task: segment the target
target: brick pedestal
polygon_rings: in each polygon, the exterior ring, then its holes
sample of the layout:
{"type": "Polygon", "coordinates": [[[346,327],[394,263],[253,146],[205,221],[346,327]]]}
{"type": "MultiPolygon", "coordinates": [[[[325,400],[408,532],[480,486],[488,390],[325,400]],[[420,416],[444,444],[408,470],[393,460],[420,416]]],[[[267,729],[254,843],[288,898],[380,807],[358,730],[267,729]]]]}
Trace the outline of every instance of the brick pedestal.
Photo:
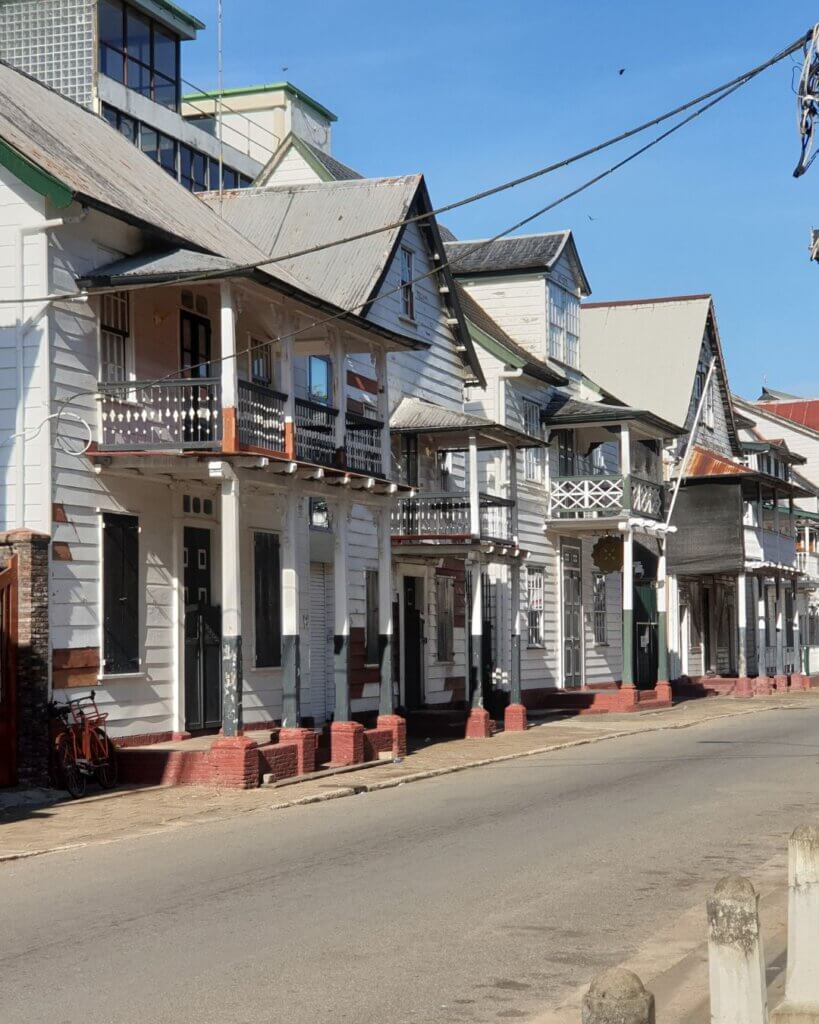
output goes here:
{"type": "Polygon", "coordinates": [[[758,676],[753,681],[753,687],[755,695],[766,696],[771,694],[773,686],[773,681],[770,677],[764,676],[758,676]]]}
{"type": "Polygon", "coordinates": [[[393,747],[392,749],[393,757],[405,757],[407,753],[407,732],[406,721],[403,717],[396,715],[379,715],[377,719],[377,729],[388,729],[392,732],[393,738],[393,747]]]}
{"type": "Polygon", "coordinates": [[[353,721],[332,722],[330,729],[331,749],[331,764],[336,765],[358,764],[364,761],[364,725],[353,721]]]}
{"type": "Polygon", "coordinates": [[[465,738],[470,739],[482,739],[491,737],[491,719],[487,710],[483,708],[473,708],[470,712],[466,725],[465,738]]]}
{"type": "Polygon", "coordinates": [[[623,684],[619,689],[616,710],[627,711],[634,709],[638,705],[639,699],[639,694],[636,686],[629,684],[623,684]]]}
{"type": "Polygon", "coordinates": [[[777,675],[773,677],[773,689],[778,692],[785,692],[788,688],[788,677],[785,675],[777,675]]]}
{"type": "Polygon", "coordinates": [[[521,704],[509,704],[504,711],[504,731],[511,732],[526,731],[528,723],[527,716],[527,712],[525,706],[521,704]]]}
{"type": "Polygon", "coordinates": [[[672,686],[669,681],[657,681],[655,689],[656,695],[656,700],[665,703],[670,703],[673,697],[672,686]]]}
{"type": "Polygon", "coordinates": [[[220,737],[212,745],[209,758],[214,777],[213,784],[225,788],[248,789],[258,787],[260,780],[260,763],[257,743],[244,736],[220,737]]]}
{"type": "Polygon", "coordinates": [[[279,743],[294,744],[297,750],[297,775],[312,773],[316,768],[316,757],[317,739],[313,730],[299,727],[282,728],[279,733],[279,743]]]}
{"type": "Polygon", "coordinates": [[[753,697],[755,690],[755,680],[747,677],[739,677],[736,681],[734,695],[738,698],[748,698],[753,697]]]}

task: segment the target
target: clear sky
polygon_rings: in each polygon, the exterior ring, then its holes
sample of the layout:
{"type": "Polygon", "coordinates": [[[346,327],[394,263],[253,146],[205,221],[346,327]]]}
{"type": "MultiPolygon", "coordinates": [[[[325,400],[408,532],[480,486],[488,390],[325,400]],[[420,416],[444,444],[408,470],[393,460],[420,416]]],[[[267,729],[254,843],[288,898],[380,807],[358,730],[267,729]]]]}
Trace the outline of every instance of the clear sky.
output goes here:
{"type": "MultiPolygon", "coordinates": [[[[572,153],[665,110],[763,61],[804,32],[819,15],[819,4],[798,0],[685,0],[573,0],[421,0],[400,4],[357,0],[344,4],[323,0],[284,4],[263,0],[224,0],[225,86],[238,86],[287,79],[336,112],[333,153],[365,174],[375,176],[423,171],[436,206],[572,153]]],[[[595,300],[712,292],[732,384],[736,392],[754,398],[762,383],[799,394],[819,394],[815,307],[819,305],[819,265],[808,260],[809,229],[819,225],[819,160],[801,180],[791,177],[798,153],[795,94],[796,57],[785,61],[603,183],[552,212],[526,231],[573,229],[595,300]]],[[[484,237],[501,230],[638,146],[634,139],[569,169],[443,218],[459,237],[484,237]]],[[[183,46],[183,75],[201,87],[216,85],[216,0],[178,0],[209,25],[196,42],[183,46]]]]}

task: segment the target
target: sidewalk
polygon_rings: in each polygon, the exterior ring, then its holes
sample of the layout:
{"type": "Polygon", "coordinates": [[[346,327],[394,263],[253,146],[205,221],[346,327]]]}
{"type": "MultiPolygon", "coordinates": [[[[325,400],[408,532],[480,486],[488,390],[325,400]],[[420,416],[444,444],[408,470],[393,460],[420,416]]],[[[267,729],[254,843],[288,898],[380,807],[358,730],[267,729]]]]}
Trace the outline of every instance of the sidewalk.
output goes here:
{"type": "Polygon", "coordinates": [[[403,761],[282,787],[263,787],[253,790],[217,790],[205,787],[126,788],[41,807],[23,806],[0,811],[0,861],[114,841],[196,824],[313,803],[381,790],[478,766],[639,733],[687,727],[722,718],[819,705],[819,690],[742,700],[714,698],[684,703],[668,710],[568,719],[549,719],[521,733],[501,733],[487,740],[432,741],[416,749],[403,761]]]}

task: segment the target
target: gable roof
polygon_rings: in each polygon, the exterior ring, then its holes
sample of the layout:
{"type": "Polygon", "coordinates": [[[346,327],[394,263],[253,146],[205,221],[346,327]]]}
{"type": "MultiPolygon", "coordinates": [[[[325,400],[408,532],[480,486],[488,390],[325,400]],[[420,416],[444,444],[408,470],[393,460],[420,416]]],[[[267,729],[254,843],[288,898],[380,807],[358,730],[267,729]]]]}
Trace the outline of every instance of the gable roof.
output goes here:
{"type": "Polygon", "coordinates": [[[239,263],[256,261],[264,254],[224,222],[141,151],[98,116],[0,60],[0,163],[60,208],[65,208],[74,200],[113,215],[190,248],[216,253],[239,263]]]}
{"type": "Polygon", "coordinates": [[[567,383],[567,379],[549,364],[535,357],[508,334],[470,294],[461,284],[456,283],[455,288],[472,338],[475,343],[505,364],[522,370],[530,376],[549,384],[560,385],[567,383]]]}
{"type": "Polygon", "coordinates": [[[792,401],[781,400],[775,401],[759,401],[754,403],[754,407],[783,419],[791,421],[795,424],[815,431],[819,430],[819,399],[797,399],[792,401]]]}
{"type": "Polygon", "coordinates": [[[308,141],[291,132],[284,139],[268,162],[256,177],[256,184],[263,185],[268,183],[278,167],[291,150],[297,151],[322,182],[361,179],[363,175],[344,164],[308,141]]]}
{"type": "Polygon", "coordinates": [[[449,241],[445,243],[447,257],[452,264],[453,273],[459,277],[530,272],[549,272],[565,252],[569,259],[582,294],[587,295],[591,293],[590,285],[580,262],[571,230],[564,230],[559,232],[507,237],[494,240],[480,239],[449,241]],[[476,251],[472,251],[477,245],[481,245],[476,251]]]}
{"type": "MultiPolygon", "coordinates": [[[[404,232],[403,221],[414,211],[422,213],[432,210],[421,174],[392,178],[364,179],[236,190],[227,193],[201,193],[203,202],[219,209],[225,221],[269,255],[275,257],[319,246],[372,230],[378,233],[272,265],[293,275],[317,296],[344,309],[356,308],[366,318],[392,262],[404,232]],[[376,230],[388,224],[397,225],[383,231],[376,230]]],[[[486,383],[454,290],[455,281],[444,264],[439,272],[450,290],[441,299],[452,304],[453,329],[462,348],[462,358],[480,384],[486,383]]],[[[432,252],[443,251],[434,216],[419,224],[422,231],[429,232],[432,252]]],[[[414,332],[396,327],[396,332],[415,338],[414,332]]]]}
{"type": "MultiPolygon", "coordinates": [[[[717,358],[717,367],[725,377],[725,369],[710,294],[629,301],[584,303],[581,308],[583,358],[584,368],[600,386],[630,405],[645,408],[676,423],[686,424],[703,340],[710,321],[717,358]]],[[[726,381],[725,396],[729,413],[729,430],[736,439],[736,429],[726,381]]]]}

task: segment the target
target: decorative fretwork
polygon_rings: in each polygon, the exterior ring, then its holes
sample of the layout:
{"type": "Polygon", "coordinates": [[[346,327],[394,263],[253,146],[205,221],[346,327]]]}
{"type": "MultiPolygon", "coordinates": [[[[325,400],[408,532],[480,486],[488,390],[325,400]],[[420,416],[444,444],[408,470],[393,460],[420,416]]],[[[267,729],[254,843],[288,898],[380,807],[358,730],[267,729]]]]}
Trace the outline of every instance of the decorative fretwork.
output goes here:
{"type": "Polygon", "coordinates": [[[347,468],[353,471],[379,477],[383,476],[381,439],[382,438],[383,422],[369,416],[347,411],[346,417],[346,460],[347,468]]]}
{"type": "Polygon", "coordinates": [[[99,383],[101,413],[101,449],[138,451],[143,450],[211,449],[218,447],[222,434],[220,392],[220,380],[211,378],[188,378],[155,382],[99,383]]]}
{"type": "MultiPolygon", "coordinates": [[[[432,540],[465,540],[471,538],[470,498],[467,492],[424,493],[416,497],[402,499],[392,514],[392,532],[394,536],[432,540]]],[[[512,515],[513,501],[497,496],[481,493],[479,497],[480,540],[512,543],[512,515]]]]}
{"type": "Polygon", "coordinates": [[[241,379],[238,383],[238,405],[237,416],[239,443],[243,446],[267,449],[283,453],[285,445],[285,404],[287,396],[263,385],[241,379]]]}
{"type": "Polygon", "coordinates": [[[339,451],[336,443],[335,426],[338,410],[327,405],[309,400],[296,398],[295,402],[296,434],[296,455],[299,460],[330,466],[343,464],[343,451],[339,451]]]}
{"type": "Polygon", "coordinates": [[[616,516],[623,512],[624,484],[622,476],[601,475],[586,477],[559,477],[552,480],[549,498],[549,518],[583,519],[616,516]]]}
{"type": "Polygon", "coordinates": [[[662,518],[664,504],[663,497],[663,488],[659,483],[632,476],[630,480],[631,492],[631,508],[635,514],[655,519],[662,518]]]}

